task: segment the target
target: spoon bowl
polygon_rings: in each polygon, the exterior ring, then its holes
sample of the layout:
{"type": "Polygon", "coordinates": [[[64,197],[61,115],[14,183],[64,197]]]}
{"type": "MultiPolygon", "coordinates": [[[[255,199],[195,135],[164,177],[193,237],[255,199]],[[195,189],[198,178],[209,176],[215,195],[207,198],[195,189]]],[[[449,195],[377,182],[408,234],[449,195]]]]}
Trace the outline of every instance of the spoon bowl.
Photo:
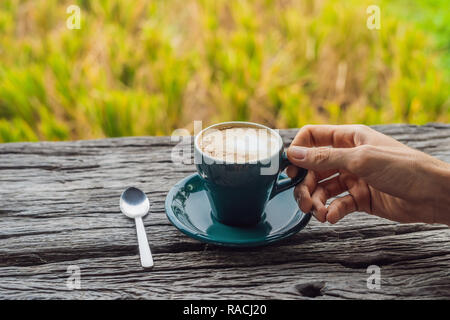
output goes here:
{"type": "Polygon", "coordinates": [[[146,215],[149,209],[149,201],[147,197],[144,192],[137,188],[133,187],[128,187],[122,194],[120,198],[120,206],[121,210],[127,217],[131,218],[142,217],[146,215]]]}

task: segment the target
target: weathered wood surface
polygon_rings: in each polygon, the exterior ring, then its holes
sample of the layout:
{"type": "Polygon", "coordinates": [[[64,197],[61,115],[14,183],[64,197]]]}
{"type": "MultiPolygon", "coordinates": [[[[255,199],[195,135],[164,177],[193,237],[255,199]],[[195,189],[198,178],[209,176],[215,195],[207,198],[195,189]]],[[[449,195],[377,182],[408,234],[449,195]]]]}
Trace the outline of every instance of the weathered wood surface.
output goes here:
{"type": "MultiPolygon", "coordinates": [[[[277,244],[257,249],[228,249],[201,243],[190,239],[175,229],[166,218],[163,205],[166,193],[178,180],[195,171],[194,165],[174,165],[171,161],[171,150],[176,143],[165,137],[141,137],[55,143],[26,143],[0,144],[0,299],[39,299],[192,298],[206,299],[251,298],[299,299],[306,298],[352,298],[399,299],[450,298],[450,229],[444,225],[399,224],[362,213],[351,214],[336,225],[321,224],[312,219],[306,229],[289,239],[277,244]],[[134,223],[120,213],[118,203],[120,193],[130,184],[142,188],[151,200],[151,214],[144,219],[156,266],[150,271],[140,269],[134,223]],[[381,268],[381,290],[368,290],[366,283],[368,266],[374,264],[381,268]],[[81,271],[81,290],[69,290],[66,284],[68,266],[77,265],[81,271]]],[[[450,125],[431,124],[422,127],[401,125],[379,126],[374,128],[450,163],[450,125]]],[[[280,131],[287,145],[297,130],[280,131]]]]}

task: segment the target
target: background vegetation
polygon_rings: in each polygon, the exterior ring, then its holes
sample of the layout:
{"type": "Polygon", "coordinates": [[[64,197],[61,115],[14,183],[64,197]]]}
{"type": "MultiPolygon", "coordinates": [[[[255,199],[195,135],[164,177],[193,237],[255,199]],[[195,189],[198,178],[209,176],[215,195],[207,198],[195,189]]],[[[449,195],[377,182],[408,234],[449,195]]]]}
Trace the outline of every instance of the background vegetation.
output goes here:
{"type": "Polygon", "coordinates": [[[110,136],[149,135],[167,135],[177,128],[192,128],[192,120],[203,120],[205,124],[230,120],[251,120],[275,127],[298,127],[308,123],[364,123],[368,124],[402,122],[421,124],[432,121],[448,122],[450,118],[449,104],[450,72],[450,1],[326,0],[266,0],[262,1],[214,0],[133,0],[81,0],[75,1],[39,0],[0,0],[0,142],[19,141],[85,139],[110,136]],[[81,30],[66,29],[66,7],[75,3],[81,7],[81,30]],[[381,30],[368,30],[366,26],[368,4],[378,4],[381,9],[381,30]]]}

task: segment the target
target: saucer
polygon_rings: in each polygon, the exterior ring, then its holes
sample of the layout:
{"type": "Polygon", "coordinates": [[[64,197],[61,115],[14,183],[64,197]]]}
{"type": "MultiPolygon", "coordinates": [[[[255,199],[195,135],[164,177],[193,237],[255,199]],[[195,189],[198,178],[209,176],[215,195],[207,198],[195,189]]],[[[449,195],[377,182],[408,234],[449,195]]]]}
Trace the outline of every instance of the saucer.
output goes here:
{"type": "MultiPolygon", "coordinates": [[[[305,227],[310,220],[311,214],[306,214],[300,211],[294,198],[292,189],[280,193],[268,202],[260,223],[251,227],[238,227],[225,225],[217,221],[211,214],[211,207],[206,192],[203,181],[197,173],[180,180],[168,193],[165,203],[165,209],[168,218],[173,225],[188,236],[200,241],[224,246],[243,247],[252,247],[266,245],[293,235],[305,227]]],[[[287,176],[280,174],[280,179],[287,176]]]]}

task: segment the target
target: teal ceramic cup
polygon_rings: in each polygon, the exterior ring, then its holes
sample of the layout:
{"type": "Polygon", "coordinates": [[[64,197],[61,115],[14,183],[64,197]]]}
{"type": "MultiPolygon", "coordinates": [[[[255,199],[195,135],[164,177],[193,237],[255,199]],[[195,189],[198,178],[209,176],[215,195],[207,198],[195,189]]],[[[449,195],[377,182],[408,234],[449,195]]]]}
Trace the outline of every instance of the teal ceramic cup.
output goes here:
{"type": "Polygon", "coordinates": [[[302,181],[307,173],[307,169],[299,168],[297,176],[293,179],[287,178],[279,180],[279,175],[290,163],[286,156],[281,136],[275,131],[265,126],[256,123],[235,121],[216,124],[202,130],[194,139],[194,159],[199,176],[203,179],[212,210],[211,214],[217,220],[222,223],[233,226],[248,227],[258,224],[264,217],[264,210],[269,200],[281,192],[293,187],[302,181]],[[279,148],[268,157],[256,161],[243,163],[229,162],[213,158],[201,150],[199,141],[208,130],[223,130],[228,128],[246,128],[265,129],[279,141],[279,148]]]}

